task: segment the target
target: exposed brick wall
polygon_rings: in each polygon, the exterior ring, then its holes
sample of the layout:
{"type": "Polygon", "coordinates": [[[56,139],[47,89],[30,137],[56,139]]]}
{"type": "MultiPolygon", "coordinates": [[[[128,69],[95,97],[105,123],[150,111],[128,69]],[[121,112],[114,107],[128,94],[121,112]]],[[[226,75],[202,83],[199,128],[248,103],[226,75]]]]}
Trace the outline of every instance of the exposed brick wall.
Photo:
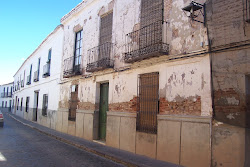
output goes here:
{"type": "Polygon", "coordinates": [[[216,47],[222,45],[248,40],[250,36],[249,37],[250,28],[249,23],[245,23],[246,17],[246,13],[244,17],[243,12],[246,7],[246,1],[234,0],[209,0],[206,6],[208,29],[209,27],[210,36],[212,39],[212,47],[216,47]]]}
{"type": "Polygon", "coordinates": [[[137,99],[139,98],[135,97],[128,102],[117,103],[109,104],[109,111],[113,111],[128,112],[136,112],[137,110],[137,99]]]}
{"type": "Polygon", "coordinates": [[[214,91],[214,105],[215,116],[214,118],[219,121],[222,122],[232,125],[243,127],[247,126],[246,125],[247,115],[246,110],[247,110],[246,106],[245,99],[246,98],[240,97],[244,95],[239,92],[238,92],[232,88],[225,90],[218,89],[220,90],[214,91]]]}
{"type": "Polygon", "coordinates": [[[168,101],[164,98],[160,98],[160,109],[159,107],[160,114],[165,114],[182,115],[195,115],[200,116],[201,114],[201,98],[199,95],[196,100],[197,101],[194,101],[190,99],[186,99],[182,101],[176,102],[170,102],[168,101]]]}
{"type": "Polygon", "coordinates": [[[96,105],[92,103],[88,102],[79,102],[78,105],[78,109],[83,110],[95,110],[96,109],[96,105]]]}

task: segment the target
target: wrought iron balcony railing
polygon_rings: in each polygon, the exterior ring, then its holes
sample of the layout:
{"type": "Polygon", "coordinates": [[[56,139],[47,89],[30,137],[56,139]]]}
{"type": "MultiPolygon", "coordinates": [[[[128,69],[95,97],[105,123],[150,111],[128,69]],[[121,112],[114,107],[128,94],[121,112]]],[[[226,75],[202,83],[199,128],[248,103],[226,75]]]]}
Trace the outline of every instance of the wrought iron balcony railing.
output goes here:
{"type": "Polygon", "coordinates": [[[64,66],[63,77],[65,77],[65,78],[77,75],[81,75],[82,74],[82,70],[81,55],[76,57],[75,56],[68,58],[64,60],[64,66]]]}
{"type": "Polygon", "coordinates": [[[31,83],[31,76],[29,76],[31,75],[27,76],[27,81],[26,85],[30,85],[31,83]]]}
{"type": "Polygon", "coordinates": [[[1,98],[4,98],[5,97],[5,93],[1,93],[1,98]]]}
{"type": "Polygon", "coordinates": [[[169,51],[169,46],[167,43],[167,23],[163,21],[160,20],[142,28],[136,31],[130,33],[126,35],[126,52],[124,58],[125,63],[130,63],[153,57],[164,55],[167,55],[169,51]]]}
{"type": "Polygon", "coordinates": [[[50,76],[50,62],[47,62],[43,67],[43,78],[50,76]]]}
{"type": "Polygon", "coordinates": [[[103,44],[88,50],[88,54],[87,63],[86,71],[89,72],[99,71],[108,68],[112,68],[114,67],[114,63],[113,54],[114,56],[113,49],[113,44],[109,42],[103,44]]]}
{"type": "Polygon", "coordinates": [[[38,70],[34,72],[34,76],[33,80],[34,82],[38,82],[39,80],[39,71],[38,70]]]}

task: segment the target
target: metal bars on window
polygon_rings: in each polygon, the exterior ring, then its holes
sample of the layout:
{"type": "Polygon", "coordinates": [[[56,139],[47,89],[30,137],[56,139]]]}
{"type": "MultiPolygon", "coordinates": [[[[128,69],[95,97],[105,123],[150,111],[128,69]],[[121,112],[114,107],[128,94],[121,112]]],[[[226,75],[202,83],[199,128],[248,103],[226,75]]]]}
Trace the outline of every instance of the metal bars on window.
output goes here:
{"type": "Polygon", "coordinates": [[[159,20],[163,20],[163,0],[141,0],[141,14],[140,21],[141,27],[144,27],[153,23],[159,20]]]}
{"type": "Polygon", "coordinates": [[[137,110],[137,114],[136,127],[137,131],[156,134],[157,132],[157,116],[159,109],[159,74],[160,73],[157,72],[153,73],[141,74],[138,79],[138,95],[137,110]]]}

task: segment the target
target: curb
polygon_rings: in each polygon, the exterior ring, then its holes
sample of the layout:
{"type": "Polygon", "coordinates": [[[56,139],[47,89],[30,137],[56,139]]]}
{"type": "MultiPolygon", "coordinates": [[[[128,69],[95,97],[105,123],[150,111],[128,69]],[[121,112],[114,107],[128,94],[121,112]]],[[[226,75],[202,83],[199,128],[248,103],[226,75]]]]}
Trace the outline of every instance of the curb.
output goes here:
{"type": "Polygon", "coordinates": [[[131,167],[139,167],[139,166],[130,162],[125,161],[113,156],[111,156],[101,152],[95,150],[75,143],[70,141],[70,140],[65,139],[52,134],[46,132],[39,129],[35,127],[25,123],[18,119],[8,113],[7,113],[9,116],[18,122],[26,126],[38,131],[39,132],[46,135],[51,137],[64,143],[71,145],[80,149],[94,154],[110,160],[114,162],[119,163],[126,166],[131,167]]]}

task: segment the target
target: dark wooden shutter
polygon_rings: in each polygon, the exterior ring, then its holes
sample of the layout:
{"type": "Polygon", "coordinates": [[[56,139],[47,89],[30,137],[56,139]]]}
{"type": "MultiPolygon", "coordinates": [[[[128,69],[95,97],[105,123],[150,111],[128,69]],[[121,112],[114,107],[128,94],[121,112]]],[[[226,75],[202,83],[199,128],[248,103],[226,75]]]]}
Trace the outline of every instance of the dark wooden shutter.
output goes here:
{"type": "Polygon", "coordinates": [[[137,131],[140,131],[148,133],[157,133],[157,116],[159,109],[159,73],[149,73],[147,74],[143,74],[139,76],[138,89],[138,97],[139,97],[138,101],[137,122],[137,131]]]}

